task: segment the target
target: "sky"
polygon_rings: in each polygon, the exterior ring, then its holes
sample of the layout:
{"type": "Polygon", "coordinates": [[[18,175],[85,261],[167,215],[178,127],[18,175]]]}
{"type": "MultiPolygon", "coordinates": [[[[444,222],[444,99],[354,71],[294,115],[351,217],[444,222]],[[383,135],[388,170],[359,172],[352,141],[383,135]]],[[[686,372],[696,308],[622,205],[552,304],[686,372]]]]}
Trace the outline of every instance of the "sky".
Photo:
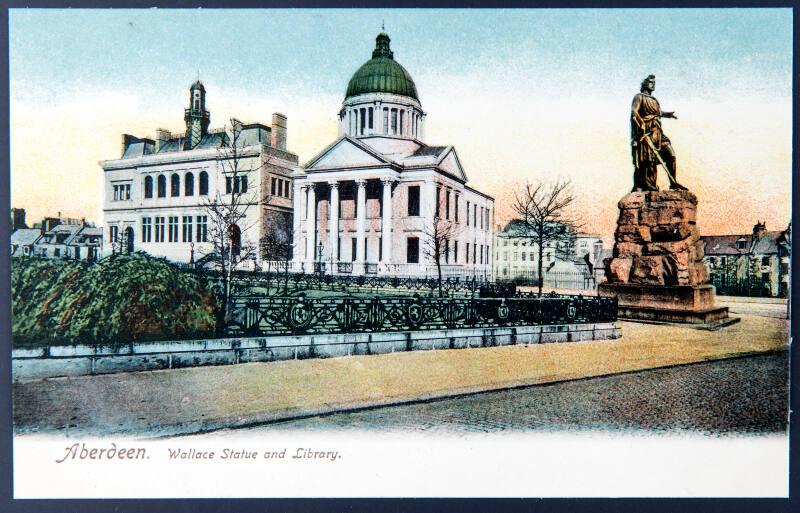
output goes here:
{"type": "Polygon", "coordinates": [[[678,180],[699,195],[698,224],[702,234],[747,233],[757,221],[766,221],[768,229],[784,229],[791,217],[792,11],[788,9],[431,10],[427,9],[304,10],[57,10],[11,9],[10,14],[11,204],[27,209],[29,225],[48,214],[102,221],[102,170],[97,162],[119,157],[122,133],[152,138],[156,128],[184,131],[183,113],[190,84],[199,77],[206,86],[212,128],[222,126],[230,117],[269,124],[273,111],[288,115],[288,147],[305,163],[337,137],[337,116],[349,78],[370,55],[383,23],[396,58],[413,76],[426,117],[426,144],[455,146],[471,186],[496,197],[497,222],[511,218],[510,200],[521,183],[571,179],[577,201],[574,214],[588,231],[610,239],[617,217],[617,202],[632,186],[629,118],[631,101],[645,75],[657,75],[656,95],[664,110],[675,111],[678,119],[663,122],[678,157],[678,180]]]}

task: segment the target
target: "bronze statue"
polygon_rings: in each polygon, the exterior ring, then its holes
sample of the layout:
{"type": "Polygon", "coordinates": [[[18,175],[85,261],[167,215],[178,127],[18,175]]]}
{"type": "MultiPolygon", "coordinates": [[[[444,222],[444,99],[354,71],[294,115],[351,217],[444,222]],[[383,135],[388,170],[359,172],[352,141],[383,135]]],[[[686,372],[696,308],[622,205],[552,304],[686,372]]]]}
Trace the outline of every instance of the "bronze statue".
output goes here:
{"type": "Polygon", "coordinates": [[[655,75],[650,75],[642,81],[640,93],[635,95],[631,110],[631,138],[633,163],[635,169],[633,191],[652,190],[658,190],[657,181],[657,165],[661,164],[665,170],[669,179],[671,189],[687,190],[676,181],[677,170],[675,154],[670,141],[663,132],[661,124],[661,118],[667,118],[678,119],[673,112],[662,112],[658,101],[652,94],[655,87],[655,75]]]}

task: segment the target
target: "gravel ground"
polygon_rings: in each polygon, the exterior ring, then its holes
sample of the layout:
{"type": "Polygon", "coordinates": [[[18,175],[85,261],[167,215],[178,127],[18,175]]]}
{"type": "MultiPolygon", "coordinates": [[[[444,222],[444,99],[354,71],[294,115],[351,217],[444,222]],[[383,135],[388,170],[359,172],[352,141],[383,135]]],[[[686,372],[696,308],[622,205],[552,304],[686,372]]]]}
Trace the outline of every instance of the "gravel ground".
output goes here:
{"type": "Polygon", "coordinates": [[[258,427],[250,430],[322,430],[326,429],[489,432],[505,430],[583,430],[588,429],[670,431],[690,431],[711,434],[737,433],[750,434],[786,432],[788,411],[788,351],[778,353],[689,365],[498,392],[417,404],[330,415],[258,427]]]}

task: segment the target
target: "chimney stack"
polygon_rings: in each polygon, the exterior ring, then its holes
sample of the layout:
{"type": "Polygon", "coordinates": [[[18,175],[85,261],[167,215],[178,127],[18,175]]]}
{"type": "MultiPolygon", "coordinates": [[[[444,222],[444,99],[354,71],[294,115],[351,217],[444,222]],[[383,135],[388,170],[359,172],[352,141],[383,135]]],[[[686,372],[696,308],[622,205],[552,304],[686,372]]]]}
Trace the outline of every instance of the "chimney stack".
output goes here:
{"type": "Polygon", "coordinates": [[[138,140],[135,136],[128,134],[122,134],[122,147],[121,156],[125,156],[124,155],[127,149],[134,141],[138,140]]]}
{"type": "Polygon", "coordinates": [[[271,145],[278,150],[286,151],[287,143],[287,118],[285,115],[278,113],[273,113],[272,118],[272,128],[271,126],[272,138],[271,145]]]}
{"type": "Polygon", "coordinates": [[[158,153],[164,145],[166,145],[172,137],[171,132],[165,129],[160,128],[156,129],[155,146],[155,153],[158,153]]]}

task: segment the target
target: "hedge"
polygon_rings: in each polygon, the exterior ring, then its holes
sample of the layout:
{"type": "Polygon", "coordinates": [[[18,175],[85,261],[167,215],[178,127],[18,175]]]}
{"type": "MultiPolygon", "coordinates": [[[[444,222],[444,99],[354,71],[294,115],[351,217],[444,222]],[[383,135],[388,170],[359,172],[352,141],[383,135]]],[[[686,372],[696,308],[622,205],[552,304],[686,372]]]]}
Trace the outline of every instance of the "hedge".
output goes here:
{"type": "Polygon", "coordinates": [[[12,334],[15,347],[78,343],[112,345],[141,340],[176,339],[207,336],[215,332],[220,303],[216,296],[193,277],[160,259],[143,254],[113,256],[92,264],[86,262],[32,258],[13,258],[12,263],[12,334]]]}

